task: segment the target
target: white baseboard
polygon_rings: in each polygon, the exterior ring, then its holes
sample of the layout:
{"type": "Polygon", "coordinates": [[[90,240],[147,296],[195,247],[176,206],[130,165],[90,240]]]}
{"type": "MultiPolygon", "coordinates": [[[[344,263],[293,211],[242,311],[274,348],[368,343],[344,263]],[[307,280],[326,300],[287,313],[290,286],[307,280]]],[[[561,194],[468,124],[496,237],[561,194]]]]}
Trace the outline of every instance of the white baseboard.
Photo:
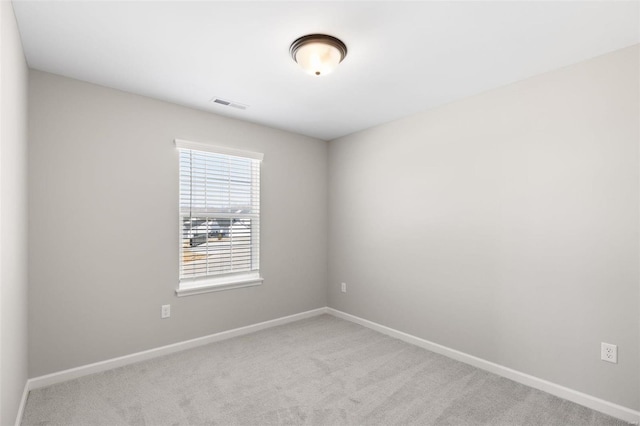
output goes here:
{"type": "Polygon", "coordinates": [[[28,381],[25,384],[23,391],[22,397],[18,408],[18,412],[16,417],[15,426],[20,426],[25,408],[29,392],[28,381]]]}
{"type": "Polygon", "coordinates": [[[26,383],[16,420],[16,426],[19,426],[30,390],[39,388],[150,359],[258,331],[326,313],[358,324],[406,342],[443,355],[534,388],[626,421],[636,424],[640,423],[640,412],[565,387],[447,347],[338,310],[332,308],[324,307],[206,336],[99,362],[29,379],[26,383]]]}
{"type": "Polygon", "coordinates": [[[498,375],[514,381],[548,393],[606,414],[635,424],[640,423],[640,412],[592,396],[503,366],[465,353],[382,325],[332,308],[327,308],[327,313],[342,319],[350,321],[406,342],[498,375]]]}
{"type": "Polygon", "coordinates": [[[94,363],[34,378],[28,380],[25,389],[24,401],[29,390],[35,389],[70,380],[146,360],[170,354],[215,342],[251,333],[276,326],[327,313],[327,307],[316,309],[267,321],[209,335],[152,349],[94,363]]]}

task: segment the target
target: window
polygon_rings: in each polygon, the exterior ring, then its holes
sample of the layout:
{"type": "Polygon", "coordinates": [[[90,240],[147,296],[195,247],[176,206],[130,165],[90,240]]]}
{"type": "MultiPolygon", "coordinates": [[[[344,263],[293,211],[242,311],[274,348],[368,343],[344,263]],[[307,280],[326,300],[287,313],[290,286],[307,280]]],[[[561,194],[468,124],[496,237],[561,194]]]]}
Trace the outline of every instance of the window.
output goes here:
{"type": "Polygon", "coordinates": [[[262,154],[248,152],[179,140],[175,140],[179,153],[179,209],[180,249],[179,272],[180,282],[177,292],[179,296],[259,284],[263,281],[259,274],[260,165],[262,154]]]}

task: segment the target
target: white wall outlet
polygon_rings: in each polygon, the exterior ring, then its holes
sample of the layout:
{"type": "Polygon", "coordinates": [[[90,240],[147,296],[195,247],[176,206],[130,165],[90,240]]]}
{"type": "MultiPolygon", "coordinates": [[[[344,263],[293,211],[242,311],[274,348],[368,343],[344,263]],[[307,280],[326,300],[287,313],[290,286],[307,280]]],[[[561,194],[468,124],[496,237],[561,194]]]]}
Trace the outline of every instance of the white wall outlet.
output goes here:
{"type": "Polygon", "coordinates": [[[162,305],[161,308],[161,319],[165,319],[170,317],[171,312],[170,311],[170,305],[162,305]]]}
{"type": "Polygon", "coordinates": [[[613,363],[617,363],[617,345],[610,344],[602,342],[601,345],[601,360],[613,363]]]}
{"type": "Polygon", "coordinates": [[[347,292],[346,283],[342,282],[344,283],[341,283],[341,292],[345,293],[347,292]]]}

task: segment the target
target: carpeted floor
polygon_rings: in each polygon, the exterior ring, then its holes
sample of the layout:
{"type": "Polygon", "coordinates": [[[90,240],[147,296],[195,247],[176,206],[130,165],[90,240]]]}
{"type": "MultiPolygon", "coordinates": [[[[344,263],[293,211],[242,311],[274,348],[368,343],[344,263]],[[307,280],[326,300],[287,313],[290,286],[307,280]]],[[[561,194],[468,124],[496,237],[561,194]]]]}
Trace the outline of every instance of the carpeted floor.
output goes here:
{"type": "Polygon", "coordinates": [[[323,315],[266,330],[32,391],[29,395],[22,425],[268,425],[272,424],[363,425],[627,425],[622,421],[381,334],[358,325],[327,315],[323,315]]]}

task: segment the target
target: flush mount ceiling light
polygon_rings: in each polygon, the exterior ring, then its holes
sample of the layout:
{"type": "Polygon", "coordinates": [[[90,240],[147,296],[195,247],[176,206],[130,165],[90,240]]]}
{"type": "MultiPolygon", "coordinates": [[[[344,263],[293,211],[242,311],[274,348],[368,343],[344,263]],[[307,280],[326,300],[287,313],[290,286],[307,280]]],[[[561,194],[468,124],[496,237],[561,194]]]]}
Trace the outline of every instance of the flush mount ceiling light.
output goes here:
{"type": "Polygon", "coordinates": [[[340,40],[332,36],[320,34],[311,34],[299,38],[292,43],[290,47],[290,52],[293,59],[308,73],[312,75],[320,76],[328,74],[333,71],[342,60],[346,57],[347,51],[346,45],[340,40]]]}

